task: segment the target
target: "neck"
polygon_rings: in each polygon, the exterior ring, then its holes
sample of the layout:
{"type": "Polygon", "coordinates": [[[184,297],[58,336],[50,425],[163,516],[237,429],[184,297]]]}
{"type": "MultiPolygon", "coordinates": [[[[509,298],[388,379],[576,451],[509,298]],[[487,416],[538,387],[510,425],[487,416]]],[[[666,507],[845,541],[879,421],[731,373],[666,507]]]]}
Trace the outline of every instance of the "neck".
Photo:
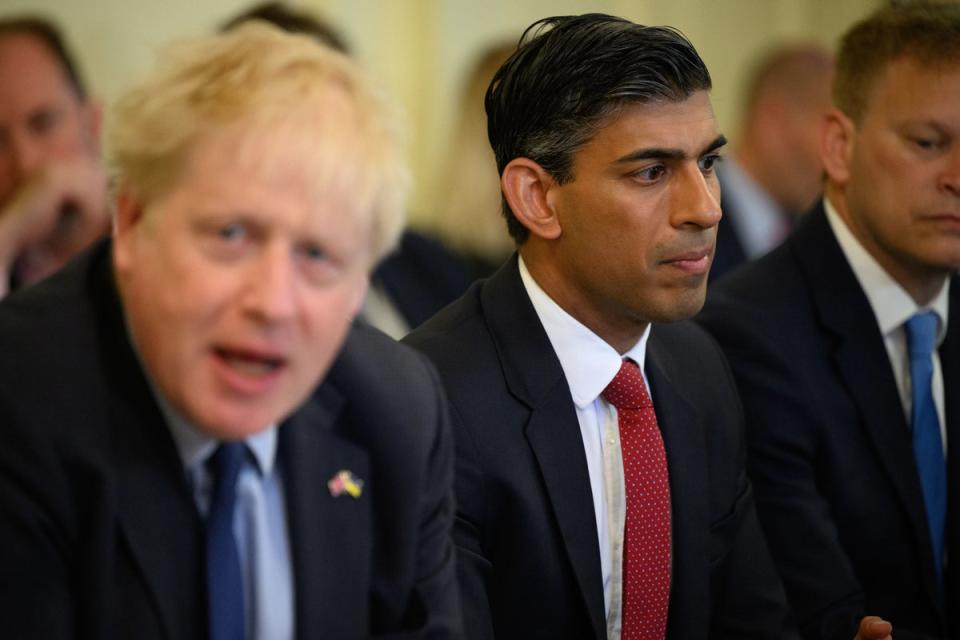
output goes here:
{"type": "Polygon", "coordinates": [[[550,249],[537,247],[535,242],[532,246],[530,238],[520,249],[520,253],[530,274],[544,292],[561,308],[616,350],[618,354],[624,354],[637,344],[649,324],[648,321],[635,318],[626,310],[617,308],[616,302],[605,305],[597,302],[599,295],[595,292],[585,292],[573,281],[556,267],[556,261],[545,259],[541,252],[550,249]]]}

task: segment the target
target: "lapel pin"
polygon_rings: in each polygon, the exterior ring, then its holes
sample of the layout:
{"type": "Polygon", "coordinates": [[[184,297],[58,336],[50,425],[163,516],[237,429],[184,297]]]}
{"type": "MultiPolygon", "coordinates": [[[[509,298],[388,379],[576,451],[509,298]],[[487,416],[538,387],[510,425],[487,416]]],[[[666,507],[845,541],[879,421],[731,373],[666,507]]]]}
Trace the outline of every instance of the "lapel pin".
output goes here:
{"type": "Polygon", "coordinates": [[[356,499],[361,496],[364,482],[353,475],[351,471],[347,470],[340,470],[328,481],[327,485],[331,495],[336,498],[345,493],[356,499]]]}

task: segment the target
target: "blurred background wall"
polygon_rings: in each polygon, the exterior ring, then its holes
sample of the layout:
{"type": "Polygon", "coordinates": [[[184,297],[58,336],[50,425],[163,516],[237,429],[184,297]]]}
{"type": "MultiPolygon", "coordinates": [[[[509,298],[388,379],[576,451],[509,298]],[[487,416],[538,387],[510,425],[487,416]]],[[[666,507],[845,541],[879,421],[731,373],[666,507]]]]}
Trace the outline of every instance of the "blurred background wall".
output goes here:
{"type": "MultiPolygon", "coordinates": [[[[714,80],[713,103],[723,128],[734,139],[742,78],[754,58],[772,45],[782,41],[815,41],[832,47],[849,25],[881,4],[881,0],[310,0],[289,3],[317,13],[340,30],[359,59],[406,107],[411,127],[410,159],[417,182],[410,206],[414,223],[436,215],[444,182],[449,179],[449,142],[465,77],[478,55],[487,47],[506,38],[517,38],[525,26],[543,16],[596,11],[619,15],[644,24],[664,24],[678,27],[691,39],[711,70],[714,80]]],[[[108,104],[150,65],[158,46],[178,36],[209,31],[252,3],[242,0],[0,0],[0,15],[26,12],[43,14],[55,20],[65,30],[93,92],[108,104]]]]}

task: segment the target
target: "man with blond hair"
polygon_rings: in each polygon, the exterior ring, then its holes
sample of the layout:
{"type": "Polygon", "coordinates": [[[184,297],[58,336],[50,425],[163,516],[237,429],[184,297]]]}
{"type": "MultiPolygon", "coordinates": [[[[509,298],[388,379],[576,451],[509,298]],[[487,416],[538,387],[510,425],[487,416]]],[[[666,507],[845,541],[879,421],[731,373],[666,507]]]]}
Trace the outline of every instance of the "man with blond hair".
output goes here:
{"type": "Polygon", "coordinates": [[[262,25],[249,25],[230,33],[178,44],[149,79],[118,101],[108,142],[116,173],[116,215],[114,235],[42,285],[13,295],[0,306],[0,438],[4,443],[0,457],[0,608],[7,637],[280,638],[457,637],[460,619],[451,553],[451,448],[440,386],[424,358],[352,320],[360,307],[372,264],[392,246],[400,230],[407,179],[392,109],[346,57],[300,36],[287,35],[262,25]]]}

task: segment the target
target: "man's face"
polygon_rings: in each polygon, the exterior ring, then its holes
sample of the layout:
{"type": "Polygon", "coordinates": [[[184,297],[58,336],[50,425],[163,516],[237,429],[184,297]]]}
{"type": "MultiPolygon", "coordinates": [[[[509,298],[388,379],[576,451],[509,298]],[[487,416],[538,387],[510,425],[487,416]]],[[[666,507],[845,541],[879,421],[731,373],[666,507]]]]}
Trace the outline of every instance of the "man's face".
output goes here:
{"type": "Polygon", "coordinates": [[[554,186],[546,195],[557,211],[561,231],[550,257],[566,289],[554,293],[565,308],[609,342],[617,342],[622,335],[627,342],[649,321],[670,321],[694,315],[703,304],[708,270],[712,261],[717,225],[720,218],[720,187],[714,171],[718,148],[723,144],[707,93],[700,91],[681,102],[664,102],[628,105],[618,112],[574,157],[574,179],[562,186],[554,186]]]}
{"type": "Polygon", "coordinates": [[[365,291],[371,254],[369,222],[357,208],[357,199],[344,186],[318,187],[303,168],[291,131],[250,137],[238,127],[208,135],[194,150],[181,179],[172,189],[138,213],[138,202],[127,196],[120,196],[114,256],[123,303],[140,356],[154,384],[178,412],[204,432],[219,439],[240,440],[286,417],[305,399],[329,368],[361,303],[365,291]]]}
{"type": "Polygon", "coordinates": [[[65,72],[52,52],[35,36],[15,34],[0,37],[0,207],[4,204],[21,184],[49,162],[68,159],[76,155],[94,156],[97,150],[95,114],[87,104],[81,101],[69,83],[65,72]]]}
{"type": "Polygon", "coordinates": [[[884,268],[911,293],[939,288],[944,276],[960,268],[960,65],[956,64],[939,69],[923,66],[909,59],[893,61],[878,78],[869,94],[868,106],[858,126],[847,124],[851,128],[845,166],[831,172],[831,179],[843,187],[846,200],[846,219],[857,237],[884,268]]]}

